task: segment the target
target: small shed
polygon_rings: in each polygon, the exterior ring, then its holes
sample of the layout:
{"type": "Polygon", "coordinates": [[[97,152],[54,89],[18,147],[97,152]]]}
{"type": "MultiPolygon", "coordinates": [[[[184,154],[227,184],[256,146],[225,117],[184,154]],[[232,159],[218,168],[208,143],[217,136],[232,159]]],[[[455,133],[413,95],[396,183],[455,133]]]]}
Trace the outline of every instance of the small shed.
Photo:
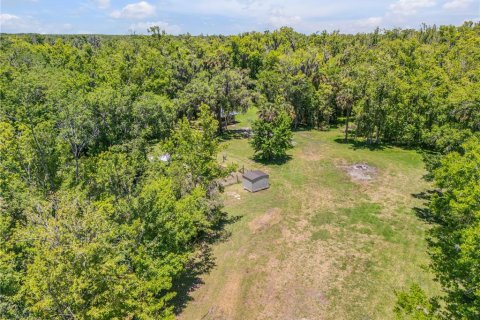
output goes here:
{"type": "Polygon", "coordinates": [[[265,189],[269,188],[269,175],[259,170],[251,170],[253,171],[248,171],[243,174],[243,188],[251,192],[256,192],[265,189]]]}

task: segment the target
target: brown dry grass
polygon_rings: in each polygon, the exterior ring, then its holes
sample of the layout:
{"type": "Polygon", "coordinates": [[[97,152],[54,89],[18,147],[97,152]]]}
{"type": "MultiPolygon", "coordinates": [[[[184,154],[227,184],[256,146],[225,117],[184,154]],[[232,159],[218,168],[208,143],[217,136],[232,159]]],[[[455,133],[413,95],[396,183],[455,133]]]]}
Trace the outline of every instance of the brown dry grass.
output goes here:
{"type": "Polygon", "coordinates": [[[259,232],[266,229],[271,226],[276,224],[279,223],[282,218],[281,213],[281,209],[277,208],[270,208],[262,215],[258,217],[257,217],[249,223],[249,227],[252,232],[254,233],[259,232]]]}
{"type": "MultiPolygon", "coordinates": [[[[271,189],[252,194],[242,190],[241,185],[229,186],[226,191],[226,209],[233,215],[241,215],[242,219],[229,228],[233,236],[227,241],[216,245],[214,249],[217,266],[210,274],[204,276],[205,284],[192,293],[193,300],[180,316],[181,319],[380,319],[391,318],[395,290],[401,289],[413,279],[430,288],[434,288],[429,277],[420,267],[427,259],[424,250],[423,227],[408,210],[419,202],[411,197],[411,193],[421,191],[426,184],[420,179],[423,172],[420,158],[411,151],[393,150],[380,151],[352,150],[346,145],[333,143],[333,133],[300,132],[295,135],[296,144],[292,160],[281,166],[273,165],[261,168],[271,175],[271,189]],[[375,180],[355,181],[340,167],[364,162],[377,168],[375,180]]],[[[229,158],[250,167],[256,166],[249,158],[251,151],[245,140],[230,141],[229,158]]]]}

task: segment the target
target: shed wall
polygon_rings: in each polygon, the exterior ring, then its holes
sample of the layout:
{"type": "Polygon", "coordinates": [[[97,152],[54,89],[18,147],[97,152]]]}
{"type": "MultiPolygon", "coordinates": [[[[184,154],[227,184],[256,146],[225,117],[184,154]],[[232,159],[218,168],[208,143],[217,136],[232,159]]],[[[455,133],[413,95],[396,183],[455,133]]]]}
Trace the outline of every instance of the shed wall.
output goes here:
{"type": "Polygon", "coordinates": [[[254,192],[265,189],[269,187],[269,182],[267,177],[260,179],[254,182],[253,185],[252,191],[254,192]]]}
{"type": "Polygon", "coordinates": [[[245,179],[243,179],[243,188],[246,189],[251,192],[255,192],[253,190],[253,186],[251,182],[249,180],[245,179]]]}

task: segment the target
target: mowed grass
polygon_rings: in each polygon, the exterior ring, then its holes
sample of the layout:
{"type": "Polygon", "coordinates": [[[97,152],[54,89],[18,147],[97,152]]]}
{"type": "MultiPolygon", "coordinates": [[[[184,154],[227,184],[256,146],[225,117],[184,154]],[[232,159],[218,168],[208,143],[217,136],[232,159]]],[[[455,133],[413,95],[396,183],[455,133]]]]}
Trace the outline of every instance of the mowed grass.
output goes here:
{"type": "Polygon", "coordinates": [[[240,128],[251,127],[254,120],[257,119],[257,115],[258,109],[254,107],[250,107],[252,108],[247,109],[245,113],[240,114],[236,116],[236,123],[232,126],[230,126],[231,129],[240,128]]]}
{"type": "Polygon", "coordinates": [[[438,290],[424,267],[428,262],[424,237],[426,226],[414,216],[413,207],[421,205],[421,201],[411,196],[429,186],[421,179],[424,172],[421,156],[415,151],[396,148],[386,148],[382,150],[355,149],[349,144],[338,143],[342,133],[336,129],[328,132],[300,131],[294,134],[295,147],[290,153],[292,159],[283,164],[262,165],[252,160],[253,152],[246,139],[234,139],[226,142],[227,162],[234,162],[248,169],[262,169],[270,174],[271,188],[252,194],[243,190],[240,184],[227,187],[225,194],[225,210],[232,216],[240,216],[239,220],[228,227],[232,234],[227,240],[213,246],[217,266],[202,279],[204,283],[191,293],[192,299],[179,317],[183,319],[392,319],[396,291],[401,290],[416,282],[430,292],[438,290]],[[378,169],[373,181],[364,182],[352,181],[344,167],[356,163],[365,163],[378,169]]]}

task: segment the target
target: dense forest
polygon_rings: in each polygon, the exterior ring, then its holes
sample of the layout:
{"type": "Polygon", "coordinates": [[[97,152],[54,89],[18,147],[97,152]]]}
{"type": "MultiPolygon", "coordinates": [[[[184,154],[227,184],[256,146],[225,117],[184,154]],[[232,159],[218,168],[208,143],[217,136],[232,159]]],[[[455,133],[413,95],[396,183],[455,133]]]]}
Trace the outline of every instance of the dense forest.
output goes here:
{"type": "Polygon", "coordinates": [[[422,217],[434,226],[429,233],[431,268],[446,293],[441,297],[426,297],[418,286],[399,295],[398,312],[401,317],[479,319],[480,311],[480,23],[467,22],[461,26],[424,26],[419,30],[377,30],[373,33],[352,35],[322,32],[306,36],[286,27],[270,32],[254,32],[231,36],[172,36],[152,27],[150,36],[53,35],[1,35],[0,61],[0,317],[7,319],[148,319],[173,318],[181,279],[186,273],[207,263],[209,244],[224,235],[223,226],[230,221],[222,208],[220,179],[235,170],[216,161],[229,114],[257,107],[261,119],[289,124],[295,129],[327,130],[338,125],[344,127],[345,141],[360,141],[368,145],[393,144],[421,150],[436,188],[426,196],[429,206],[422,217]]]}

